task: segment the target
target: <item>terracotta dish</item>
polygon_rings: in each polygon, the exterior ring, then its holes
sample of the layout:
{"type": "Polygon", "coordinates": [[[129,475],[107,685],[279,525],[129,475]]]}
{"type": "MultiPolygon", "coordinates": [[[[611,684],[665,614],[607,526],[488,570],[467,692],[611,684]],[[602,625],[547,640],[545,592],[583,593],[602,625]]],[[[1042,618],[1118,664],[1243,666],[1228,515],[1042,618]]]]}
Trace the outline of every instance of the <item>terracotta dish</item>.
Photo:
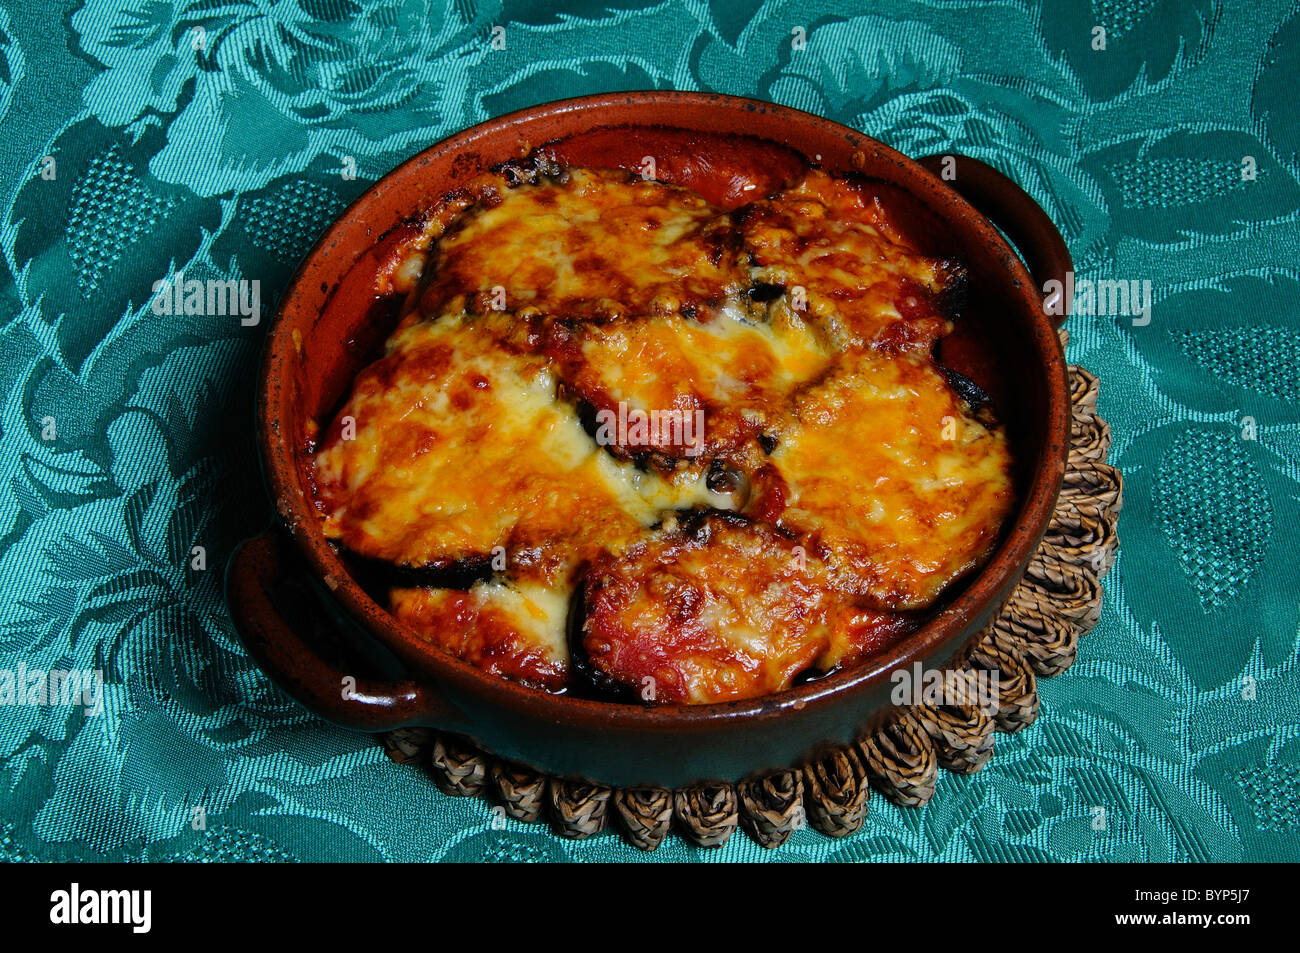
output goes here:
{"type": "Polygon", "coordinates": [[[735,780],[762,770],[784,768],[853,738],[888,714],[892,671],[947,663],[1002,605],[1043,535],[1058,495],[1068,442],[1069,405],[1063,356],[1040,290],[1049,279],[1063,280],[1072,264],[1060,234],[1029,196],[991,167],[962,156],[932,156],[913,161],[853,130],[802,112],[746,99],[697,93],[649,92],[590,97],[544,105],[492,120],[442,141],[399,167],[366,192],[323,236],[295,275],[270,329],[259,384],[257,437],[278,523],[236,551],[227,574],[227,594],[238,631],[252,655],[280,686],[308,708],[342,725],[372,732],[417,723],[464,735],[500,756],[555,774],[620,786],[676,787],[706,779],[735,780]],[[433,208],[489,170],[542,148],[565,166],[643,171],[646,156],[655,161],[654,179],[689,188],[724,209],[776,188],[807,163],[861,177],[906,241],[925,257],[961,263],[966,297],[953,333],[939,341],[935,359],[987,396],[1014,461],[1015,506],[993,553],[978,571],[957,580],[919,627],[855,664],[776,693],[721,703],[644,705],[526,687],[482,670],[435,647],[375,601],[364,571],[326,538],[314,499],[313,456],[318,430],[334,418],[360,370],[372,362],[399,319],[404,299],[391,272],[433,208]]]}

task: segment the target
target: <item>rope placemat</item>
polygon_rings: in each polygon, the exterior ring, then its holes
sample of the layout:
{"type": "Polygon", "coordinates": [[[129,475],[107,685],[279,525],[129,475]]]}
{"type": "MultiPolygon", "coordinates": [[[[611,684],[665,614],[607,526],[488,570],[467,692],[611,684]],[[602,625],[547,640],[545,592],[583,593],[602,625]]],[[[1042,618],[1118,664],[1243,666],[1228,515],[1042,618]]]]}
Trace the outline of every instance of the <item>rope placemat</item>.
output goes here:
{"type": "Polygon", "coordinates": [[[762,847],[775,848],[805,825],[834,838],[857,832],[866,818],[871,788],[899,806],[923,806],[933,796],[938,769],[967,774],[979,770],[993,757],[996,732],[1014,733],[1033,723],[1040,711],[1036,680],[1065,672],[1075,661],[1078,642],[1098,621],[1103,591],[1100,580],[1110,570],[1118,543],[1116,525],[1124,494],[1121,473],[1105,462],[1111,441],[1108,423],[1096,415],[1098,378],[1074,365],[1068,367],[1072,410],[1071,444],[1063,485],[1051,523],[1024,576],[993,621],[972,639],[944,678],[973,683],[994,683],[979,673],[998,673],[996,715],[976,703],[905,707],[873,734],[800,766],[732,783],[710,782],[678,790],[614,788],[547,775],[499,759],[462,738],[426,728],[403,728],[384,736],[386,751],[394,761],[424,765],[441,791],[452,796],[486,796],[517,821],[549,823],[558,836],[583,839],[613,826],[635,848],[654,851],[673,828],[698,846],[724,845],[738,827],[762,847]]]}

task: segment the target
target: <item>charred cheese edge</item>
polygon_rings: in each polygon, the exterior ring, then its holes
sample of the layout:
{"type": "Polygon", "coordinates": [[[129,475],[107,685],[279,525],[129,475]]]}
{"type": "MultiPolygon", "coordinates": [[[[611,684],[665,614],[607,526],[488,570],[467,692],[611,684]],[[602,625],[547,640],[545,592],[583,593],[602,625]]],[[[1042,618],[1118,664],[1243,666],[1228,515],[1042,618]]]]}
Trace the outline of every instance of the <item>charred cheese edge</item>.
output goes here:
{"type": "Polygon", "coordinates": [[[785,289],[778,306],[801,310],[842,348],[882,345],[927,349],[952,326],[940,311],[939,298],[963,277],[955,266],[916,254],[893,228],[882,210],[856,184],[813,169],[795,186],[736,212],[741,240],[751,259],[753,279],[785,289]]]}

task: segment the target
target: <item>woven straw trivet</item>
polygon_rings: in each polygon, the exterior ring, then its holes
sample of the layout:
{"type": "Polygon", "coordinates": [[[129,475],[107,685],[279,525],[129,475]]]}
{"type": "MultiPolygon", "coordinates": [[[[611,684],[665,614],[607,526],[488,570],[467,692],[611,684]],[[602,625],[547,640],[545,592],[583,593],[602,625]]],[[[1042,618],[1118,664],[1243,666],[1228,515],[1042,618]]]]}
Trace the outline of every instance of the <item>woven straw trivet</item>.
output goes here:
{"type": "Polygon", "coordinates": [[[1059,675],[1073,665],[1079,640],[1098,620],[1103,590],[1100,581],[1112,565],[1117,544],[1116,524],[1123,492],[1121,473],[1105,462],[1111,441],[1108,424],[1096,415],[1098,379],[1078,366],[1068,367],[1073,416],[1070,453],[1061,495],[1043,542],[1000,614],[970,642],[952,670],[954,678],[974,678],[981,671],[999,671],[998,711],[992,717],[975,705],[906,707],[873,734],[806,765],[734,783],[710,783],[676,791],[657,789],[616,789],[545,775],[498,759],[462,739],[423,728],[398,729],[384,738],[388,756],[399,762],[425,762],[442,792],[459,796],[486,795],[512,818],[526,822],[548,821],[559,836],[583,839],[613,826],[636,848],[654,851],[674,826],[686,839],[703,846],[722,846],[739,827],[761,847],[779,846],[805,824],[834,838],[857,831],[865,820],[871,787],[895,804],[920,807],[933,796],[938,769],[967,774],[981,769],[993,755],[995,732],[1014,733],[1033,723],[1039,712],[1037,678],[1059,675]]]}

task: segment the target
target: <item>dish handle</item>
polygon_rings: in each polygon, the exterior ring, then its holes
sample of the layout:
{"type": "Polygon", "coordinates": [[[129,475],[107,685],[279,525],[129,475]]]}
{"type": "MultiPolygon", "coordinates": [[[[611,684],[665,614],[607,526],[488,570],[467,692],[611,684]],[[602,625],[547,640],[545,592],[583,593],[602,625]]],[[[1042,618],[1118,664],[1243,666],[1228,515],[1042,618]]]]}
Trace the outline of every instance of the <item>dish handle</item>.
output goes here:
{"type": "MultiPolygon", "coordinates": [[[[1004,231],[1025,261],[1032,278],[1046,296],[1046,283],[1055,280],[1058,288],[1072,287],[1066,275],[1073,271],[1072,257],[1060,231],[1035,200],[1014,181],[985,162],[971,157],[948,153],[923,156],[915,161],[949,186],[1004,231]]],[[[1072,301],[1046,298],[1043,307],[1055,327],[1060,327],[1068,316],[1072,301]]],[[[1068,295],[1058,295],[1058,299],[1068,299],[1068,295]]]]}
{"type": "MultiPolygon", "coordinates": [[[[382,732],[409,725],[445,724],[457,721],[455,714],[428,686],[411,681],[391,681],[361,676],[330,660],[299,631],[305,625],[286,619],[282,607],[289,596],[296,596],[292,567],[287,564],[279,531],[272,529],[243,543],[230,558],[225,579],[226,598],[237,633],[252,658],[278,686],[307,709],[343,727],[369,732],[382,732]]],[[[314,598],[304,590],[303,598],[314,598]]]]}

